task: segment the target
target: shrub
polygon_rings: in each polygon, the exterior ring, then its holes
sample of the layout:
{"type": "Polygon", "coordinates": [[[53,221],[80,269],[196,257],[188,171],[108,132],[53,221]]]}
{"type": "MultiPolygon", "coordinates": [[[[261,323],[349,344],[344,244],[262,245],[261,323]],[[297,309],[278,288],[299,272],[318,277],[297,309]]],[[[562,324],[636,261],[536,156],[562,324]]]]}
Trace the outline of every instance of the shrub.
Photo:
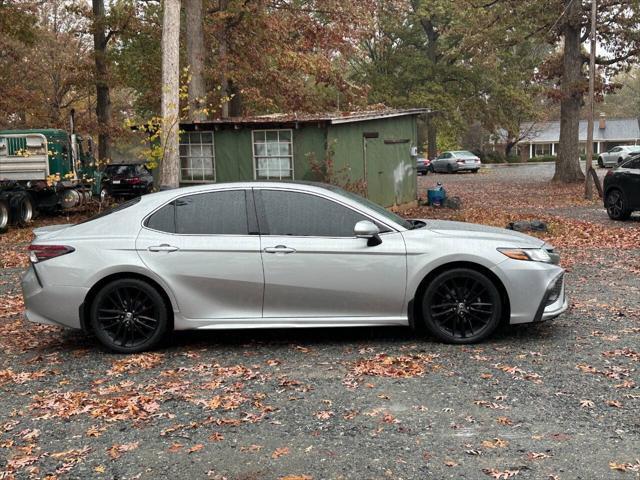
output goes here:
{"type": "Polygon", "coordinates": [[[556,156],[550,155],[543,155],[539,156],[536,156],[529,159],[529,162],[555,162],[556,160],[556,156]]]}

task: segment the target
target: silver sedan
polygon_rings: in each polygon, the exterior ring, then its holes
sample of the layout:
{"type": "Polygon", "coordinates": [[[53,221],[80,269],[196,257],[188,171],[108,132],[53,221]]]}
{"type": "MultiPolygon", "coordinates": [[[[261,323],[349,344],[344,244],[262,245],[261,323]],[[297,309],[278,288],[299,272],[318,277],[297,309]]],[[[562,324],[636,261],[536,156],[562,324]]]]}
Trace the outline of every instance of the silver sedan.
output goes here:
{"type": "Polygon", "coordinates": [[[329,185],[272,182],[206,185],[159,192],[128,202],[83,223],[36,228],[34,243],[29,247],[31,264],[22,282],[28,320],[90,331],[109,349],[120,352],[137,352],[150,349],[174,330],[409,325],[417,329],[425,327],[433,336],[448,343],[472,343],[487,338],[501,322],[513,324],[542,321],[556,317],[567,309],[562,268],[558,266],[559,256],[542,240],[511,231],[479,225],[430,220],[406,220],[363,198],[329,185]]]}
{"type": "Polygon", "coordinates": [[[442,172],[451,173],[463,171],[470,171],[474,173],[477,173],[481,167],[481,159],[469,151],[446,151],[441,154],[435,159],[431,161],[430,169],[435,172],[442,172]]]}

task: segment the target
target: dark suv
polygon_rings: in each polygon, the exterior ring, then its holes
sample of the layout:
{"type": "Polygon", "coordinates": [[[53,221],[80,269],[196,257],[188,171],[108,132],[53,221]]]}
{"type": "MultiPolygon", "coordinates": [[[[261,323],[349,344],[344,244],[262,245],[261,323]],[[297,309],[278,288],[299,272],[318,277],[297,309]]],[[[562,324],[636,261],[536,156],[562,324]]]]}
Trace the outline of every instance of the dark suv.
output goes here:
{"type": "Polygon", "coordinates": [[[153,177],[151,173],[144,164],[135,163],[109,164],[103,172],[102,182],[101,197],[109,196],[116,197],[130,197],[139,196],[150,192],[153,187],[153,177]]]}
{"type": "Polygon", "coordinates": [[[617,168],[606,173],[604,181],[604,205],[610,218],[614,220],[624,220],[628,219],[633,211],[640,210],[640,155],[634,155],[627,161],[617,168]]]}

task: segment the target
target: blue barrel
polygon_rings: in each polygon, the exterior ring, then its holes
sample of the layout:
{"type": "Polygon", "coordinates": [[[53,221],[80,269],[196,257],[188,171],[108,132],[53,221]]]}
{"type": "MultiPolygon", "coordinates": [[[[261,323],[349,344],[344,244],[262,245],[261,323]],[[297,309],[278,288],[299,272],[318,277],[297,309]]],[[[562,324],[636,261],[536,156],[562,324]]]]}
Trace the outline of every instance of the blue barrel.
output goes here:
{"type": "Polygon", "coordinates": [[[427,197],[429,205],[434,206],[441,206],[446,198],[446,193],[443,187],[439,186],[438,187],[427,190],[427,197]]]}

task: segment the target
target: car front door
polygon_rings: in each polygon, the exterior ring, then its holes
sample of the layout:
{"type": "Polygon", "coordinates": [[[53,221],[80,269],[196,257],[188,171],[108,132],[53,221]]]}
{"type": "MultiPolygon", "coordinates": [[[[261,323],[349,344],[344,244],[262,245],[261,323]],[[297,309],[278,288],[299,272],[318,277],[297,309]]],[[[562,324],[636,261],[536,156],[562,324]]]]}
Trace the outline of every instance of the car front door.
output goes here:
{"type": "Polygon", "coordinates": [[[263,316],[266,322],[268,318],[286,318],[294,321],[332,324],[338,322],[357,326],[359,318],[368,317],[383,324],[403,322],[403,310],[406,282],[406,248],[401,234],[379,223],[382,243],[376,246],[368,246],[368,240],[354,237],[354,226],[358,221],[371,219],[350,207],[323,196],[303,191],[267,188],[254,190],[261,233],[261,243],[265,280],[263,316]]]}
{"type": "Polygon", "coordinates": [[[252,199],[248,204],[245,198],[252,193],[241,189],[233,189],[206,192],[182,196],[164,206],[147,218],[136,242],[136,248],[143,262],[166,282],[176,298],[181,315],[189,319],[216,319],[259,318],[262,314],[264,279],[260,248],[260,242],[252,199]]]}

